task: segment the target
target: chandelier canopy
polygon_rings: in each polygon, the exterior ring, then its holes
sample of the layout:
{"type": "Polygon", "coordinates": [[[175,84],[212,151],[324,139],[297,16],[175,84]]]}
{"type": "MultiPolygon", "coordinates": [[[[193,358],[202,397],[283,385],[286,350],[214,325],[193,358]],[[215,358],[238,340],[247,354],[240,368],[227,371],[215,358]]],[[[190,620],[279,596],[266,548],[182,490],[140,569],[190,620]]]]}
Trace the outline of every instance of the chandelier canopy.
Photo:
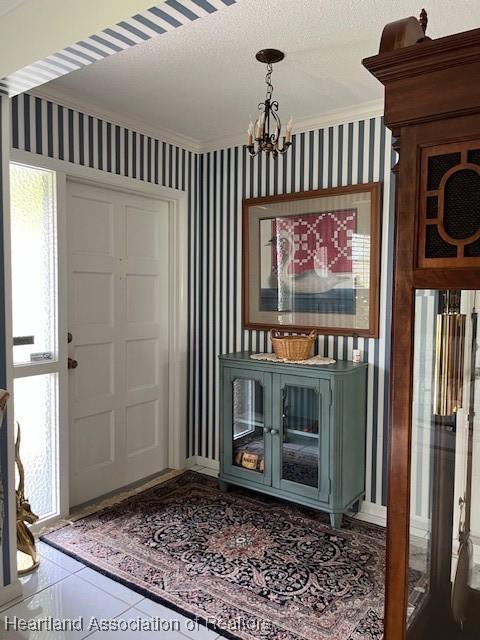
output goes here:
{"type": "Polygon", "coordinates": [[[281,132],[282,124],[278,113],[279,107],[277,100],[272,100],[273,88],[271,81],[271,77],[273,70],[273,64],[284,59],[284,53],[275,49],[264,49],[256,53],[256,60],[267,65],[267,73],[265,79],[267,87],[265,101],[259,103],[258,107],[259,113],[255,123],[250,121],[247,133],[247,148],[251,156],[255,156],[262,151],[276,158],[279,153],[284,154],[291,145],[292,125],[292,118],[288,121],[285,133],[280,147],[281,132]]]}

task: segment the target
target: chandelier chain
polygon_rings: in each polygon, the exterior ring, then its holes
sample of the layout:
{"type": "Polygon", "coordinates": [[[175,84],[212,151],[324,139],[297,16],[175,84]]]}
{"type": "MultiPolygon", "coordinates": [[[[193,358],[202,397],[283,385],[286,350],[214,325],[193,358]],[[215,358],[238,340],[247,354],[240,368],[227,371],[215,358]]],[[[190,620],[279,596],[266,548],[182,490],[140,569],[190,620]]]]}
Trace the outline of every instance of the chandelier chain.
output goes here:
{"type": "Polygon", "coordinates": [[[271,99],[273,92],[273,85],[271,81],[271,77],[273,70],[273,66],[270,62],[267,66],[267,72],[265,77],[265,81],[267,86],[266,97],[267,100],[271,100],[271,99]]]}

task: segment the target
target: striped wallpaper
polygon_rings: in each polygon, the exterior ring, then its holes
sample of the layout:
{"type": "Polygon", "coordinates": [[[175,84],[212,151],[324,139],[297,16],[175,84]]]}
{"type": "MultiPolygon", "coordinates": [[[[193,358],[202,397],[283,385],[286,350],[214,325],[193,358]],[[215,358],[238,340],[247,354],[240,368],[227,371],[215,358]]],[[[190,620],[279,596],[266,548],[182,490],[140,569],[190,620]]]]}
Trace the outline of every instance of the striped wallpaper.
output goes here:
{"type": "Polygon", "coordinates": [[[383,207],[380,316],[380,339],[371,339],[322,336],[318,339],[317,352],[339,359],[352,359],[352,348],[361,348],[365,362],[370,364],[368,378],[368,422],[366,500],[378,504],[386,504],[386,477],[388,385],[389,374],[393,230],[393,186],[391,137],[380,116],[294,135],[292,149],[276,161],[263,157],[250,158],[244,147],[235,147],[202,154],[199,159],[200,199],[199,216],[195,219],[191,242],[192,273],[191,332],[193,343],[190,362],[190,418],[189,449],[191,453],[210,459],[217,459],[219,451],[219,379],[218,354],[243,350],[269,350],[268,333],[261,331],[243,330],[241,320],[241,202],[243,198],[376,181],[383,181],[383,207]]]}
{"type": "Polygon", "coordinates": [[[197,161],[196,154],[147,135],[54,103],[28,94],[13,97],[11,114],[12,126],[12,147],[57,159],[189,192],[193,196],[195,190],[192,184],[193,163],[197,161]]]}
{"type": "Polygon", "coordinates": [[[349,338],[326,336],[319,337],[316,349],[337,359],[351,359],[353,348],[361,348],[365,362],[370,362],[368,383],[367,501],[385,505],[388,386],[388,365],[390,349],[390,301],[392,272],[393,214],[392,162],[391,137],[380,116],[295,135],[290,152],[275,162],[262,157],[250,158],[244,146],[198,154],[115,124],[25,93],[12,99],[12,144],[15,148],[179,189],[188,192],[190,230],[188,243],[190,259],[189,304],[189,352],[188,455],[217,460],[219,432],[218,354],[244,349],[263,350],[270,348],[266,332],[244,331],[241,325],[241,201],[245,197],[360,183],[379,180],[383,182],[383,207],[380,316],[380,339],[349,338]]]}
{"type": "Polygon", "coordinates": [[[121,21],[112,27],[107,28],[98,34],[94,34],[66,48],[15,72],[0,80],[0,93],[10,96],[14,96],[79,69],[160,35],[235,4],[237,0],[165,0],[164,2],[147,10],[121,21]]]}

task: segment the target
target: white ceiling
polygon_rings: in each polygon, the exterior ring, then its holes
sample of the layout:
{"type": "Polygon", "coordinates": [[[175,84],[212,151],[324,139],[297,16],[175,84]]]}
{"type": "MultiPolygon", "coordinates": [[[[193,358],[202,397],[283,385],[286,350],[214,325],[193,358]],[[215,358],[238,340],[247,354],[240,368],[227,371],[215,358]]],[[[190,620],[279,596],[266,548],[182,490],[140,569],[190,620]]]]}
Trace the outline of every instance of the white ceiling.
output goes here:
{"type": "MultiPolygon", "coordinates": [[[[89,66],[42,87],[45,92],[100,113],[117,114],[122,120],[142,124],[149,130],[171,131],[204,143],[241,134],[246,130],[250,114],[255,115],[257,103],[264,97],[264,68],[253,56],[260,48],[275,47],[285,51],[286,59],[274,67],[273,82],[284,122],[293,113],[294,122],[379,99],[382,95],[382,88],[361,65],[361,59],[377,52],[382,28],[386,22],[418,13],[422,6],[419,0],[238,0],[236,5],[89,66]]],[[[428,4],[429,22],[428,33],[434,38],[480,26],[480,1],[469,0],[431,0],[428,4]]]]}

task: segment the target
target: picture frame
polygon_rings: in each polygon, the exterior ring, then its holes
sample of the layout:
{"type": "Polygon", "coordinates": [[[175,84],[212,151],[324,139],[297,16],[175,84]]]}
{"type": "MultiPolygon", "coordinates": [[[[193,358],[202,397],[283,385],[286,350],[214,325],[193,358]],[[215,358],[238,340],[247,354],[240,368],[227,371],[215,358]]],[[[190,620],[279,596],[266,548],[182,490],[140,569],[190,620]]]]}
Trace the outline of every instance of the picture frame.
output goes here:
{"type": "Polygon", "coordinates": [[[245,329],[268,330],[273,328],[292,333],[315,330],[320,334],[378,338],[381,229],[381,183],[373,182],[365,184],[246,199],[242,203],[243,236],[242,265],[243,324],[245,329]]]}

